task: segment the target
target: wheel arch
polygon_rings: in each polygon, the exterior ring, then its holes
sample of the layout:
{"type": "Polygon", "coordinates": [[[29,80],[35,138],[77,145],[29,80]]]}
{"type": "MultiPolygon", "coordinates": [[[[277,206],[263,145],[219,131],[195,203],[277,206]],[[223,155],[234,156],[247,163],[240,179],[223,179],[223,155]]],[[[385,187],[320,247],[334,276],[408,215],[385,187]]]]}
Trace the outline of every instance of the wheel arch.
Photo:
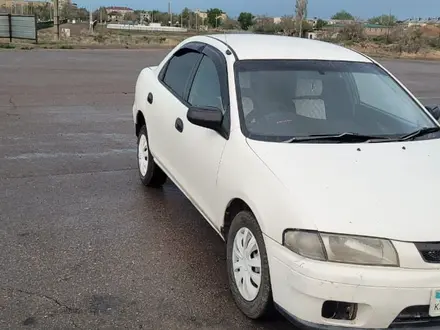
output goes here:
{"type": "Polygon", "coordinates": [[[248,211],[252,213],[257,221],[261,229],[261,223],[258,216],[255,211],[255,206],[254,208],[252,204],[241,198],[236,197],[231,199],[228,204],[224,212],[223,217],[223,224],[221,228],[221,233],[225,241],[227,241],[229,230],[232,222],[234,218],[239,212],[244,211],[248,211]]]}
{"type": "Polygon", "coordinates": [[[136,116],[135,131],[137,138],[139,135],[139,133],[143,125],[146,125],[146,121],[144,116],[142,112],[143,111],[138,110],[136,116]]]}

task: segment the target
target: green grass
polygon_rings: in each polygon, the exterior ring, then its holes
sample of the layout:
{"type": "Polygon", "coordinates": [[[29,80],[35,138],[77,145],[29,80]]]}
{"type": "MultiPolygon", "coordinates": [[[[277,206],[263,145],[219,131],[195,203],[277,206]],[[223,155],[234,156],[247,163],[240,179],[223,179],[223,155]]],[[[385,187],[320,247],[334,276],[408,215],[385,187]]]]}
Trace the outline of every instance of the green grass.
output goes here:
{"type": "Polygon", "coordinates": [[[13,44],[9,43],[5,44],[0,44],[0,49],[14,49],[17,47],[13,44]]]}

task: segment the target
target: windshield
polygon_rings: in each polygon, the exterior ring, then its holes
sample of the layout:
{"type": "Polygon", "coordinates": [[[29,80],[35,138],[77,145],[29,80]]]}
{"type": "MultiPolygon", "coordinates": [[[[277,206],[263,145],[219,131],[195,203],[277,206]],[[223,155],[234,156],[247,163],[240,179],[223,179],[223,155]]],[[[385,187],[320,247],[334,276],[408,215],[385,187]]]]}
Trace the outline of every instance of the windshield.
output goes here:
{"type": "Polygon", "coordinates": [[[363,135],[383,137],[397,137],[406,135],[422,128],[438,127],[396,81],[378,66],[372,63],[298,60],[248,60],[236,62],[235,69],[238,101],[243,131],[248,138],[270,141],[283,141],[297,137],[316,135],[336,135],[349,132],[363,135]]]}

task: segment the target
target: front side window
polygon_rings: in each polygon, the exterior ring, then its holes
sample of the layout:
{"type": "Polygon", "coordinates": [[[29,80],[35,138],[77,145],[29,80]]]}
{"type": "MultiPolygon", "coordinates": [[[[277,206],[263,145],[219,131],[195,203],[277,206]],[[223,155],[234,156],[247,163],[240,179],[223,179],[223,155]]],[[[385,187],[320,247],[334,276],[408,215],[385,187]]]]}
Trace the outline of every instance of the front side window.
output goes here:
{"type": "Polygon", "coordinates": [[[218,75],[216,67],[213,61],[208,56],[204,56],[200,63],[199,67],[194,79],[189,95],[188,102],[193,106],[202,106],[215,107],[223,110],[219,75],[218,75]]]}
{"type": "Polygon", "coordinates": [[[235,63],[236,85],[242,125],[247,136],[254,139],[273,141],[285,141],[297,137],[336,135],[351,133],[358,135],[387,138],[404,136],[422,128],[436,128],[435,124],[412,98],[384,70],[372,63],[335,61],[287,60],[246,60],[235,63]]]}
{"type": "Polygon", "coordinates": [[[166,85],[172,90],[173,90],[175,94],[181,98],[183,98],[184,94],[191,72],[200,59],[201,54],[193,51],[189,51],[183,52],[178,51],[178,53],[171,58],[168,64],[163,80],[166,85]]]}

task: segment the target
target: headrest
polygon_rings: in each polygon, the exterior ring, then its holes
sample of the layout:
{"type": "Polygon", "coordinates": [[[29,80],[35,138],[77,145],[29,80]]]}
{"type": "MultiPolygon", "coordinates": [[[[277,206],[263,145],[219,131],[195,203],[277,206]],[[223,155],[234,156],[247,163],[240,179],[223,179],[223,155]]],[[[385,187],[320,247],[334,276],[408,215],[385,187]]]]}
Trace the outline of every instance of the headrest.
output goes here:
{"type": "Polygon", "coordinates": [[[253,101],[248,97],[242,97],[242,108],[245,116],[247,116],[254,108],[253,101]]]}
{"type": "Polygon", "coordinates": [[[248,72],[240,72],[239,75],[239,80],[240,88],[250,88],[250,73],[248,72]]]}
{"type": "Polygon", "coordinates": [[[323,85],[322,80],[316,79],[305,79],[301,78],[297,80],[296,97],[316,97],[321,95],[323,90],[323,85]]]}

